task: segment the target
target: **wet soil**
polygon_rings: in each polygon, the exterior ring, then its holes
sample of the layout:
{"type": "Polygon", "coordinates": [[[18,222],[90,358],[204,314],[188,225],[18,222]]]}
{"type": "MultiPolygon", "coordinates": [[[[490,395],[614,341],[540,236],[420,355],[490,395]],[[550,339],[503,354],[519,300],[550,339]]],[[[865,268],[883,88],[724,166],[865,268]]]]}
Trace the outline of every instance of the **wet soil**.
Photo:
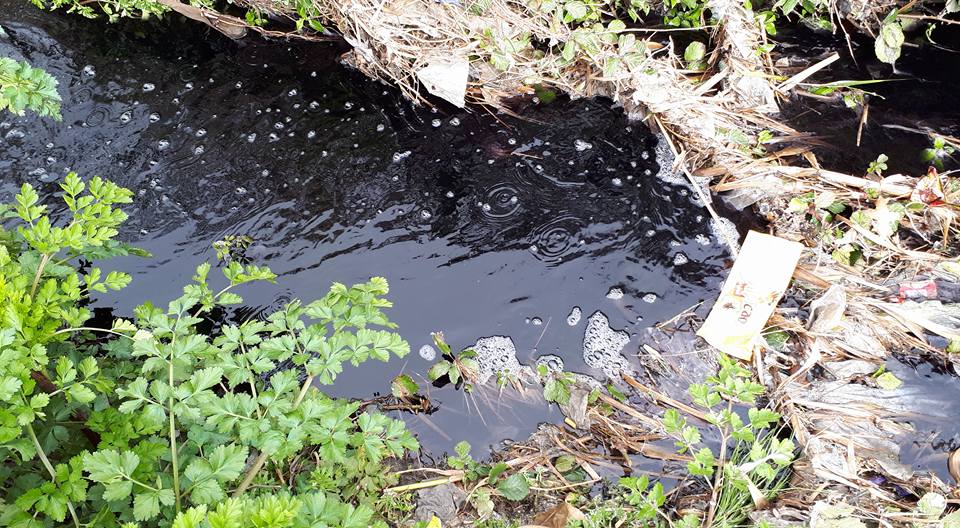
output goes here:
{"type": "MultiPolygon", "coordinates": [[[[249,286],[242,291],[248,307],[229,315],[238,320],[273,309],[292,298],[312,299],[322,295],[332,281],[354,283],[379,274],[391,281],[392,317],[414,350],[405,360],[346,369],[331,392],[354,398],[388,391],[390,380],[402,370],[421,382],[431,363],[416,353],[440,329],[454,347],[465,347],[488,335],[510,336],[521,363],[532,363],[543,354],[560,355],[568,370],[602,376],[584,363],[582,346],[587,318],[597,310],[630,336],[621,352],[634,363],[645,327],[705,300],[707,309],[724,275],[727,253],[711,231],[707,214],[685,186],[664,182],[665,161],[656,137],[602,101],[533,105],[520,120],[478,111],[452,113],[411,108],[397,93],[339,67],[334,47],[249,41],[234,44],[189,23],[115,25],[38,11],[21,0],[2,0],[0,52],[47,70],[60,81],[64,122],[6,115],[0,125],[0,198],[8,201],[21,182],[31,182],[50,195],[65,172],[104,176],[135,191],[122,237],[153,253],[152,259],[120,258],[109,266],[132,272],[135,280],[122,294],[98,297],[94,304],[121,317],[142,301],[164,302],[177,294],[199,263],[217,258],[210,244],[228,235],[247,235],[254,239],[245,256],[278,272],[278,284],[249,286]],[[580,323],[567,324],[574,306],[583,314],[580,323]]],[[[404,416],[429,451],[445,451],[464,438],[479,447],[526,436],[541,422],[562,419],[533,390],[521,397],[485,390],[469,398],[450,387],[437,389],[423,383],[439,410],[430,416],[404,416]]]]}

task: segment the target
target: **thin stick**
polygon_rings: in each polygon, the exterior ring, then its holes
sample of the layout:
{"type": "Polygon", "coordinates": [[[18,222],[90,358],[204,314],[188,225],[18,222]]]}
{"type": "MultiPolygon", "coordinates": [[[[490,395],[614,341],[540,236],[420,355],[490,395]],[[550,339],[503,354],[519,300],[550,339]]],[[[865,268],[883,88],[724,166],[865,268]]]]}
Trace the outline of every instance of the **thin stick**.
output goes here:
{"type": "Polygon", "coordinates": [[[793,89],[796,85],[805,80],[822,69],[828,66],[841,58],[837,52],[828,57],[814,64],[791,77],[782,83],[777,87],[777,91],[785,93],[793,89]]]}

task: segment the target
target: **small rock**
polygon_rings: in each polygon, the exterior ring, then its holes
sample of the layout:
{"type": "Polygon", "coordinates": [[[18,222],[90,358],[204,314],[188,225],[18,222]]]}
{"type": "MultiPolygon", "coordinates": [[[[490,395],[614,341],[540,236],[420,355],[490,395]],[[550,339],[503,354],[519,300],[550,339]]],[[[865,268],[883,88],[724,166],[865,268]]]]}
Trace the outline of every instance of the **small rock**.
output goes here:
{"type": "Polygon", "coordinates": [[[456,524],[458,510],[466,498],[466,493],[454,485],[449,483],[417,491],[417,506],[413,516],[416,521],[428,522],[434,515],[440,520],[443,526],[452,526],[456,524]]]}

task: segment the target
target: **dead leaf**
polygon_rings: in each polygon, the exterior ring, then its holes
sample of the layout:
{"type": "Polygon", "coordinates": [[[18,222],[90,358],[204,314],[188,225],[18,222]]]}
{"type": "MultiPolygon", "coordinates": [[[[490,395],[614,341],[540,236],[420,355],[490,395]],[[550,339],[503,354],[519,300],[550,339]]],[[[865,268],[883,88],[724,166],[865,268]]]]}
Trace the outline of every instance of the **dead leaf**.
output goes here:
{"type": "Polygon", "coordinates": [[[579,509],[565,502],[549,510],[542,512],[535,517],[533,521],[535,525],[542,526],[546,528],[565,528],[570,520],[584,520],[585,516],[579,509]]]}

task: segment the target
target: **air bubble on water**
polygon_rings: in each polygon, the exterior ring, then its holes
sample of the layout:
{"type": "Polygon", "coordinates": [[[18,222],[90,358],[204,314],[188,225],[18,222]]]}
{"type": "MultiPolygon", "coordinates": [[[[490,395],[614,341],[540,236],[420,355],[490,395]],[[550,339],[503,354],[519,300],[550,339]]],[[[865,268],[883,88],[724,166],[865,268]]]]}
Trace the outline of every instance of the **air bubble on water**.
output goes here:
{"type": "Polygon", "coordinates": [[[120,124],[121,123],[128,123],[132,118],[132,113],[129,111],[127,111],[122,113],[119,117],[120,124]]]}
{"type": "Polygon", "coordinates": [[[622,299],[624,296],[622,289],[618,287],[613,287],[608,290],[606,296],[608,299],[617,300],[622,299]]]}
{"type": "Polygon", "coordinates": [[[543,324],[543,320],[539,317],[534,317],[531,319],[531,323],[535,326],[540,326],[543,324]]]}
{"type": "Polygon", "coordinates": [[[435,128],[440,127],[442,123],[440,119],[433,119],[431,123],[431,125],[435,128]]]}
{"type": "Polygon", "coordinates": [[[279,136],[275,133],[270,133],[268,137],[270,142],[274,142],[279,140],[279,136]]]}
{"type": "Polygon", "coordinates": [[[349,102],[344,103],[344,108],[348,110],[352,108],[353,107],[353,103],[348,101],[349,102]]]}
{"type": "Polygon", "coordinates": [[[202,129],[198,129],[195,133],[195,136],[199,138],[200,137],[204,137],[206,134],[207,133],[205,129],[201,128],[202,129]]]}
{"type": "Polygon", "coordinates": [[[247,143],[252,143],[256,141],[257,135],[256,133],[251,133],[246,136],[247,143]]]}
{"type": "Polygon", "coordinates": [[[392,157],[393,161],[397,162],[401,161],[411,155],[412,151],[408,150],[401,153],[402,152],[395,152],[392,157]]]}
{"type": "Polygon", "coordinates": [[[619,187],[623,185],[621,178],[617,177],[611,178],[611,182],[614,186],[619,187]]]}
{"type": "Polygon", "coordinates": [[[569,326],[574,326],[578,324],[582,316],[582,312],[580,306],[574,306],[571,311],[568,315],[566,321],[569,326]]]}
{"type": "Polygon", "coordinates": [[[592,144],[581,139],[576,139],[574,142],[574,147],[576,151],[581,152],[593,148],[592,144]]]}
{"type": "Polygon", "coordinates": [[[195,85],[191,82],[187,82],[185,85],[186,90],[192,90],[194,86],[195,85]]]}
{"type": "Polygon", "coordinates": [[[315,137],[316,135],[316,131],[312,130],[311,130],[307,133],[306,137],[309,139],[311,139],[315,137]]]}
{"type": "Polygon", "coordinates": [[[150,92],[154,91],[156,87],[153,83],[144,83],[141,89],[145,92],[150,92]]]}
{"type": "Polygon", "coordinates": [[[509,138],[507,142],[510,145],[516,145],[517,141],[513,138],[509,138]]]}
{"type": "Polygon", "coordinates": [[[493,159],[489,159],[488,158],[487,163],[490,165],[494,164],[494,160],[493,159]]]}
{"type": "Polygon", "coordinates": [[[459,126],[461,123],[458,117],[452,117],[449,121],[450,125],[455,126],[459,126]]]}
{"type": "Polygon", "coordinates": [[[653,229],[650,229],[645,232],[645,236],[649,238],[653,237],[656,233],[657,232],[653,229]]]}
{"type": "Polygon", "coordinates": [[[606,316],[598,311],[591,315],[588,319],[583,342],[583,360],[590,367],[601,371],[611,378],[616,378],[633,369],[621,352],[630,339],[627,332],[612,329],[606,316]]]}
{"type": "Polygon", "coordinates": [[[87,65],[82,69],[83,74],[87,76],[92,77],[96,75],[96,71],[94,66],[92,65],[87,65]]]}
{"type": "Polygon", "coordinates": [[[235,84],[235,88],[240,89],[238,88],[242,88],[242,82],[238,82],[235,84]]]}
{"type": "Polygon", "coordinates": [[[399,181],[399,176],[395,175],[391,177],[391,181],[395,181],[393,182],[399,181]]]}
{"type": "Polygon", "coordinates": [[[539,251],[539,250],[538,246],[534,244],[529,247],[529,250],[533,253],[538,253],[539,251]]]}
{"type": "Polygon", "coordinates": [[[270,172],[268,169],[264,169],[261,171],[261,175],[264,177],[265,177],[269,176],[270,172]]]}
{"type": "Polygon", "coordinates": [[[246,188],[241,186],[242,187],[238,187],[235,189],[235,193],[239,195],[244,195],[247,193],[247,189],[246,188]]]}
{"type": "Polygon", "coordinates": [[[310,75],[311,77],[315,77],[317,76],[317,72],[315,71],[311,71],[310,75]]]}
{"type": "Polygon", "coordinates": [[[289,97],[293,97],[297,95],[298,91],[295,89],[290,89],[287,94],[289,97]]]}
{"type": "Polygon", "coordinates": [[[418,353],[421,358],[427,361],[433,361],[436,359],[437,353],[435,349],[430,345],[424,345],[419,349],[418,353]]]}
{"type": "Polygon", "coordinates": [[[274,125],[274,128],[278,130],[282,130],[285,126],[284,124],[280,122],[276,122],[274,125]]]}
{"type": "Polygon", "coordinates": [[[158,141],[158,148],[159,150],[163,150],[169,147],[169,141],[165,139],[162,139],[158,141]]]}
{"type": "Polygon", "coordinates": [[[674,257],[673,262],[674,266],[681,266],[686,264],[689,262],[689,258],[682,252],[678,252],[674,257]]]}
{"type": "Polygon", "coordinates": [[[651,304],[656,302],[658,298],[656,294],[652,293],[648,293],[642,297],[642,300],[647,303],[651,304]]]}
{"type": "Polygon", "coordinates": [[[481,205],[481,209],[486,212],[487,212],[491,211],[492,207],[489,203],[484,203],[481,205]]]}
{"type": "Polygon", "coordinates": [[[420,215],[423,220],[429,220],[432,216],[431,212],[425,209],[420,211],[420,215]]]}
{"type": "Polygon", "coordinates": [[[644,160],[648,160],[650,157],[650,152],[646,150],[645,150],[641,152],[641,158],[644,160]]]}
{"type": "Polygon", "coordinates": [[[378,124],[376,127],[376,131],[379,132],[383,132],[385,129],[386,128],[384,124],[378,124]]]}
{"type": "Polygon", "coordinates": [[[695,237],[695,241],[699,243],[699,244],[703,246],[707,246],[711,245],[711,242],[710,237],[704,234],[697,234],[695,237]]]}
{"type": "Polygon", "coordinates": [[[199,155],[203,154],[205,150],[204,146],[200,145],[199,144],[196,148],[195,146],[194,153],[195,155],[199,155]]]}

